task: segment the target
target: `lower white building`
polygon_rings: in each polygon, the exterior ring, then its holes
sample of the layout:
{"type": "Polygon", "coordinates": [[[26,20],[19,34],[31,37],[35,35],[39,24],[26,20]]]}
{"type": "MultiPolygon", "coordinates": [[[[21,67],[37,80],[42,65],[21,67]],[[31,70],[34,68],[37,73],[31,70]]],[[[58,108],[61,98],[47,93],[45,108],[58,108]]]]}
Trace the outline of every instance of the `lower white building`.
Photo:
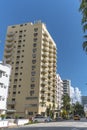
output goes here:
{"type": "Polygon", "coordinates": [[[7,109],[7,101],[8,91],[9,81],[11,69],[11,66],[7,64],[3,63],[5,62],[0,62],[0,114],[5,114],[5,113],[7,109]]]}
{"type": "Polygon", "coordinates": [[[58,106],[58,110],[60,110],[62,106],[62,102],[63,90],[63,81],[61,79],[60,75],[58,73],[56,77],[57,89],[57,96],[58,106]]]}

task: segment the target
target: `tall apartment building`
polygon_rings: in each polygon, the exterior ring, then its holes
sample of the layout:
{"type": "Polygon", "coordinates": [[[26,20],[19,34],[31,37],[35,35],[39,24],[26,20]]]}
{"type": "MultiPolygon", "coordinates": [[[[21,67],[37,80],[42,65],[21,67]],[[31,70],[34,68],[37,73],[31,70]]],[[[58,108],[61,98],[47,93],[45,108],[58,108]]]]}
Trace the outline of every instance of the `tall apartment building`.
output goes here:
{"type": "Polygon", "coordinates": [[[45,115],[46,113],[46,109],[49,105],[57,107],[56,88],[56,83],[55,79],[56,75],[56,45],[54,41],[48,31],[44,23],[38,22],[36,23],[29,23],[16,25],[10,26],[8,27],[7,32],[5,48],[4,53],[4,58],[6,59],[6,63],[10,64],[12,67],[11,77],[10,82],[9,90],[8,103],[8,107],[9,113],[7,113],[11,116],[15,116],[13,115],[17,114],[22,117],[28,117],[33,116],[38,113],[38,114],[42,114],[45,115]]]}
{"type": "Polygon", "coordinates": [[[11,66],[4,63],[5,62],[0,62],[0,114],[5,114],[5,113],[7,109],[7,99],[8,91],[9,81],[11,69],[11,66]]]}
{"type": "Polygon", "coordinates": [[[70,93],[71,81],[69,80],[63,80],[63,92],[64,94],[68,94],[70,97],[70,93]]]}
{"type": "Polygon", "coordinates": [[[62,106],[62,102],[63,90],[63,82],[59,74],[56,75],[56,79],[57,91],[57,96],[58,106],[58,110],[60,110],[62,106]]]}

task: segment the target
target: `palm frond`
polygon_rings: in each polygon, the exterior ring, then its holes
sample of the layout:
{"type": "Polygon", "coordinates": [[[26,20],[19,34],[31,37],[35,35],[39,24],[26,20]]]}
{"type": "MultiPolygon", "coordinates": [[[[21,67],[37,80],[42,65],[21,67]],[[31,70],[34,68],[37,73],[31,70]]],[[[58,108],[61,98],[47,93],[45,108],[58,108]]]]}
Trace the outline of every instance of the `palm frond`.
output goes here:
{"type": "Polygon", "coordinates": [[[87,23],[83,25],[83,31],[85,32],[87,29],[87,23]]]}
{"type": "Polygon", "coordinates": [[[82,20],[82,24],[86,23],[87,21],[87,17],[83,17],[82,20]]]}
{"type": "Polygon", "coordinates": [[[87,39],[87,35],[82,36],[86,39],[87,39]]]}
{"type": "Polygon", "coordinates": [[[87,53],[87,41],[84,41],[82,47],[83,45],[83,51],[84,49],[87,53]]]}
{"type": "Polygon", "coordinates": [[[82,0],[80,6],[79,11],[83,11],[86,6],[87,8],[87,0],[82,0]]]}

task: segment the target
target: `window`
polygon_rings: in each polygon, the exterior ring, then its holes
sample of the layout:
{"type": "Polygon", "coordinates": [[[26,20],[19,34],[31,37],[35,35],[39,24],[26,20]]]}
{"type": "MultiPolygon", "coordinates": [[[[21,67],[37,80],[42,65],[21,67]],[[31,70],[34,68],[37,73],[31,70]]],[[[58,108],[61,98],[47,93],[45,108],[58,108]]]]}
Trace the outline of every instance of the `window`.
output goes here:
{"type": "Polygon", "coordinates": [[[22,72],[19,74],[22,75],[22,72]]]}
{"type": "Polygon", "coordinates": [[[38,28],[34,28],[34,31],[37,32],[38,30],[38,28]]]}
{"type": "Polygon", "coordinates": [[[13,85],[13,88],[16,88],[17,86],[18,85],[13,85]]]}
{"type": "Polygon", "coordinates": [[[32,54],[32,57],[35,58],[36,58],[36,54],[32,54]]]}
{"type": "Polygon", "coordinates": [[[11,109],[14,109],[16,107],[12,106],[11,105],[11,109]]]}
{"type": "Polygon", "coordinates": [[[35,38],[38,34],[39,33],[34,33],[35,38]]]}
{"type": "Polygon", "coordinates": [[[23,35],[19,35],[19,38],[23,37],[21,36],[23,35]]]}
{"type": "Polygon", "coordinates": [[[18,50],[17,53],[20,53],[20,50],[18,50]]]}
{"type": "Polygon", "coordinates": [[[25,42],[25,39],[22,41],[25,42]]]}
{"type": "Polygon", "coordinates": [[[26,100],[37,100],[39,98],[37,97],[26,97],[26,100]]]}
{"type": "Polygon", "coordinates": [[[33,71],[36,67],[34,64],[32,67],[32,69],[33,71]]]}
{"type": "Polygon", "coordinates": [[[2,71],[0,71],[0,77],[2,77],[2,71]]]}
{"type": "Polygon", "coordinates": [[[30,96],[34,95],[34,90],[32,91],[30,91],[30,96]]]}
{"type": "Polygon", "coordinates": [[[16,67],[15,70],[18,70],[19,68],[20,67],[16,67]]]}
{"type": "Polygon", "coordinates": [[[20,56],[23,57],[24,57],[24,55],[20,56]]]}
{"type": "Polygon", "coordinates": [[[23,41],[20,40],[17,42],[21,43],[23,41]]]}
{"type": "Polygon", "coordinates": [[[20,67],[20,69],[23,69],[23,67],[20,67]]]}
{"type": "Polygon", "coordinates": [[[18,31],[21,32],[22,32],[22,30],[18,31]]]}
{"type": "Polygon", "coordinates": [[[38,45],[35,43],[34,42],[33,47],[36,47],[38,45]]]}
{"type": "Polygon", "coordinates": [[[12,101],[15,101],[15,98],[12,98],[12,101]]]}
{"type": "Polygon", "coordinates": [[[20,58],[20,56],[15,57],[18,58],[20,58]]]}
{"type": "Polygon", "coordinates": [[[32,60],[32,63],[35,64],[36,62],[36,60],[32,60]]]}
{"type": "Polygon", "coordinates": [[[19,73],[15,73],[15,76],[19,75],[17,74],[19,73]]]}
{"type": "Polygon", "coordinates": [[[1,89],[3,87],[3,83],[0,83],[1,89]]]}
{"type": "Polygon", "coordinates": [[[16,92],[13,92],[13,94],[16,94],[16,92]]]}
{"type": "Polygon", "coordinates": [[[18,48],[21,48],[21,45],[18,45],[18,48]]]}
{"type": "Polygon", "coordinates": [[[21,85],[18,86],[21,87],[21,85]]]}
{"type": "Polygon", "coordinates": [[[18,91],[18,94],[20,94],[20,91],[18,91]]]}
{"type": "Polygon", "coordinates": [[[19,61],[17,61],[16,64],[19,64],[19,61]]]}
{"type": "Polygon", "coordinates": [[[33,112],[28,112],[28,115],[33,115],[33,112]]]}
{"type": "Polygon", "coordinates": [[[32,71],[31,74],[33,76],[37,73],[34,71],[32,71]]]}
{"type": "Polygon", "coordinates": [[[24,50],[21,51],[24,52],[24,50]]]}
{"type": "Polygon", "coordinates": [[[32,77],[31,80],[33,83],[35,81],[35,77],[32,77]]]}
{"type": "Polygon", "coordinates": [[[33,50],[33,52],[34,54],[37,50],[35,47],[33,50]]]}
{"type": "Polygon", "coordinates": [[[15,26],[12,26],[12,28],[15,28],[15,26]]]}
{"type": "Polygon", "coordinates": [[[14,79],[14,81],[17,81],[17,79],[14,79]]]}
{"type": "Polygon", "coordinates": [[[35,86],[35,84],[31,84],[31,88],[32,90],[35,86]]]}
{"type": "Polygon", "coordinates": [[[23,46],[24,47],[25,47],[24,43],[23,46]]]}
{"type": "Polygon", "coordinates": [[[35,43],[37,40],[37,38],[32,39],[34,40],[35,43]]]}
{"type": "Polygon", "coordinates": [[[22,25],[24,24],[20,24],[20,27],[24,26],[22,25]]]}
{"type": "Polygon", "coordinates": [[[23,63],[23,61],[20,62],[23,63]]]}

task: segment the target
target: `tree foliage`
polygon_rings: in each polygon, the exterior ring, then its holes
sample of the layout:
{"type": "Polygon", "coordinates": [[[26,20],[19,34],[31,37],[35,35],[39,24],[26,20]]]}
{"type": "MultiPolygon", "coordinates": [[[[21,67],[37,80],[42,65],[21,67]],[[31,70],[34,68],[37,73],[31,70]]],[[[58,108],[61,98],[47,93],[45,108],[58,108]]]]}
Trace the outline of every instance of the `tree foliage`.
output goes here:
{"type": "Polygon", "coordinates": [[[81,2],[79,10],[80,11],[82,12],[82,22],[80,23],[82,23],[84,34],[85,32],[84,38],[85,38],[82,45],[84,50],[87,52],[87,33],[86,35],[87,31],[86,33],[87,29],[87,0],[81,0],[81,2]]]}
{"type": "Polygon", "coordinates": [[[84,115],[84,109],[82,105],[78,102],[75,103],[77,104],[74,104],[73,108],[74,106],[74,115],[78,114],[79,115],[81,116],[84,115]]]}
{"type": "Polygon", "coordinates": [[[63,108],[64,109],[67,111],[70,110],[70,98],[68,94],[64,94],[66,95],[63,95],[62,99],[63,103],[62,102],[63,108]]]}

